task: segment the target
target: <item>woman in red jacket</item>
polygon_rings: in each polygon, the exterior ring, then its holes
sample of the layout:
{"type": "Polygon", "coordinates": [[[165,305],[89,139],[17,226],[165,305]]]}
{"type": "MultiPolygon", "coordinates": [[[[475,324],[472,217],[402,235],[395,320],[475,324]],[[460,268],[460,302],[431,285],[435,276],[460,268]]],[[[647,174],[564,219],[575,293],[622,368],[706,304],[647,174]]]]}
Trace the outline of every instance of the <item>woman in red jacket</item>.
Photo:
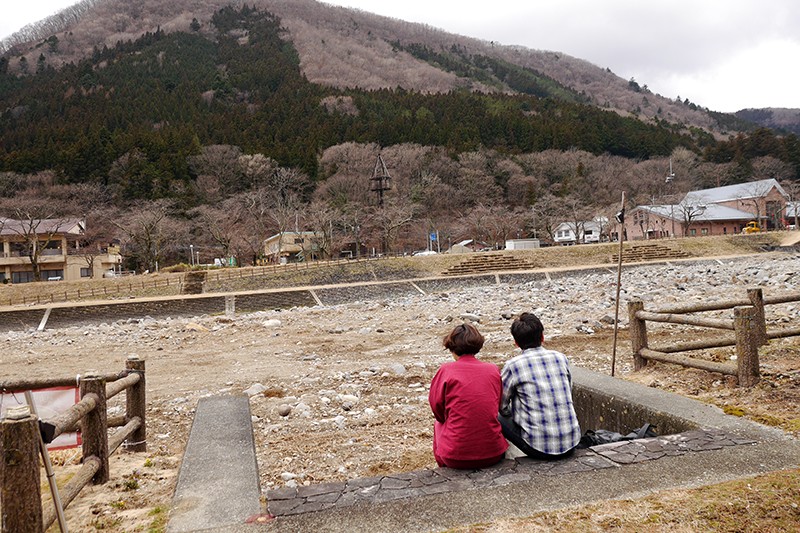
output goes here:
{"type": "Polygon", "coordinates": [[[443,364],[433,378],[429,394],[429,402],[435,418],[433,445],[434,456],[439,466],[460,469],[472,469],[490,466],[502,460],[508,446],[497,419],[502,391],[502,384],[498,368],[494,365],[478,361],[475,356],[483,346],[484,338],[473,325],[461,324],[443,339],[444,347],[451,352],[455,361],[443,364]]]}

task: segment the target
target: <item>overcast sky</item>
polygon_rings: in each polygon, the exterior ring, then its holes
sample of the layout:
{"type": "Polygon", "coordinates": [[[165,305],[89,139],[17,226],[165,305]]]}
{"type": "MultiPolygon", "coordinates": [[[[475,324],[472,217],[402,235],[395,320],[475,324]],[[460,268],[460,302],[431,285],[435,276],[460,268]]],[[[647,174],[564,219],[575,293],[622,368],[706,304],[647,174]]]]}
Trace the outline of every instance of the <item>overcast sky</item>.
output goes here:
{"type": "MultiPolygon", "coordinates": [[[[330,0],[326,3],[352,7],[409,21],[425,23],[451,32],[506,44],[522,45],[534,49],[558,51],[587,60],[626,79],[634,78],[654,92],[670,98],[680,97],[713,110],[730,112],[745,108],[777,107],[800,108],[800,3],[796,0],[679,0],[659,1],[633,0],[411,0],[330,0]]],[[[0,37],[5,37],[27,24],[41,19],[75,2],[70,0],[35,0],[31,2],[4,1],[0,23],[0,37]]]]}

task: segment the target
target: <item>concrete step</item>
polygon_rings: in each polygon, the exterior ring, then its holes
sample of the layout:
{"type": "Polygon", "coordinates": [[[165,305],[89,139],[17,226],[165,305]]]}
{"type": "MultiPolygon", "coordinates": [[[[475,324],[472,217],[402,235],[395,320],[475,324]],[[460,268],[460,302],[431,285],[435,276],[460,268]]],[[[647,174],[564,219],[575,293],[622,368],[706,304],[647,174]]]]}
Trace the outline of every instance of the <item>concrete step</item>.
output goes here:
{"type": "Polygon", "coordinates": [[[465,274],[471,274],[494,271],[513,270],[522,270],[536,268],[533,264],[526,260],[502,254],[482,254],[468,257],[460,263],[449,268],[442,273],[449,276],[465,274]]]}
{"type": "MultiPolygon", "coordinates": [[[[635,244],[623,250],[622,255],[623,262],[634,262],[665,259],[673,259],[689,257],[689,254],[681,250],[675,250],[667,246],[660,244],[635,244]]],[[[610,257],[612,262],[619,262],[619,254],[614,254],[610,257]]]]}
{"type": "Polygon", "coordinates": [[[260,486],[248,396],[243,395],[235,396],[216,396],[199,399],[189,438],[181,465],[167,529],[167,533],[178,533],[243,524],[249,518],[262,513],[260,498],[260,486]]]}

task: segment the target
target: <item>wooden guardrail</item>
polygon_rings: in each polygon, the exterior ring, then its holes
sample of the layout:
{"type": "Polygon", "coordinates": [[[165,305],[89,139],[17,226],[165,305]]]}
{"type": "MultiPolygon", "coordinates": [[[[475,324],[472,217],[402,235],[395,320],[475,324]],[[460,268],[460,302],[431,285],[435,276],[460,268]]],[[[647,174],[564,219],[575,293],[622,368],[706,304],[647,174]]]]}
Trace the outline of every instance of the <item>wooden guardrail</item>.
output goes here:
{"type": "Polygon", "coordinates": [[[740,386],[753,386],[760,378],[758,347],[767,344],[769,339],[800,336],[800,327],[787,328],[768,331],[766,325],[765,306],[800,301],[800,292],[764,298],[761,289],[748,289],[747,298],[723,301],[661,307],[645,311],[643,302],[637,298],[628,302],[630,333],[635,371],[644,368],[650,360],[674,364],[735,376],[740,386]],[[646,321],[720,329],[734,332],[733,336],[679,343],[656,349],[648,347],[646,321]],[[674,354],[730,346],[736,346],[736,365],[715,362],[674,354]],[[691,315],[695,313],[727,310],[734,309],[734,320],[716,319],[691,315]]]}
{"type": "MultiPolygon", "coordinates": [[[[146,435],[145,362],[135,357],[129,357],[123,372],[106,376],[91,374],[79,377],[78,381],[81,400],[69,409],[44,422],[55,426],[53,438],[80,427],[82,444],[82,468],[63,486],[58,489],[59,500],[67,507],[87,483],[102,484],[109,480],[109,456],[124,443],[129,451],[146,451],[146,435]],[[120,417],[107,417],[106,401],[126,390],[126,414],[120,417]],[[120,427],[109,436],[108,427],[120,427]]],[[[46,531],[56,520],[58,516],[55,497],[52,507],[45,508],[42,501],[39,456],[41,442],[39,420],[35,415],[30,415],[19,419],[3,419],[0,423],[0,448],[2,452],[0,463],[0,504],[2,508],[2,533],[37,532],[46,531]]],[[[76,377],[61,379],[27,380],[0,383],[0,389],[7,392],[75,385],[76,377]]]]}

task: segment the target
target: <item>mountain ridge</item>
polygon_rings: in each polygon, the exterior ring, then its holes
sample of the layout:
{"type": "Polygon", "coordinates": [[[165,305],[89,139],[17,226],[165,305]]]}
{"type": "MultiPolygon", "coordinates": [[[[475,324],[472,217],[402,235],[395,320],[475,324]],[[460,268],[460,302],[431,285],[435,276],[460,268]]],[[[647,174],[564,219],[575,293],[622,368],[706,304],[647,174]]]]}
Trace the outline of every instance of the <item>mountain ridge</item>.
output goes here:
{"type": "Polygon", "coordinates": [[[85,0],[58,14],[23,29],[1,42],[12,70],[23,55],[30,66],[43,54],[47,63],[56,66],[87,56],[96,48],[110,47],[121,41],[134,40],[146,32],[165,31],[184,31],[196,21],[199,33],[206,34],[212,13],[227,5],[247,5],[267,10],[279,16],[299,54],[301,70],[309,81],[333,87],[371,90],[400,87],[425,93],[439,93],[462,89],[483,92],[516,92],[509,88],[490,87],[478,80],[462,77],[437,67],[393,46],[392,41],[405,46],[423,45],[434,51],[447,53],[456,45],[467,54],[491,57],[540,73],[581,95],[595,106],[652,123],[666,122],[681,128],[702,128],[720,139],[731,133],[752,129],[751,125],[731,114],[709,112],[686,100],[682,102],[654,94],[634,80],[624,80],[609,70],[559,52],[537,50],[515,45],[505,45],[450,33],[424,24],[412,23],[359,10],[324,4],[313,0],[259,0],[244,2],[184,0],[167,5],[154,0],[85,0]],[[58,52],[51,51],[54,36],[58,39],[58,52]]]}

